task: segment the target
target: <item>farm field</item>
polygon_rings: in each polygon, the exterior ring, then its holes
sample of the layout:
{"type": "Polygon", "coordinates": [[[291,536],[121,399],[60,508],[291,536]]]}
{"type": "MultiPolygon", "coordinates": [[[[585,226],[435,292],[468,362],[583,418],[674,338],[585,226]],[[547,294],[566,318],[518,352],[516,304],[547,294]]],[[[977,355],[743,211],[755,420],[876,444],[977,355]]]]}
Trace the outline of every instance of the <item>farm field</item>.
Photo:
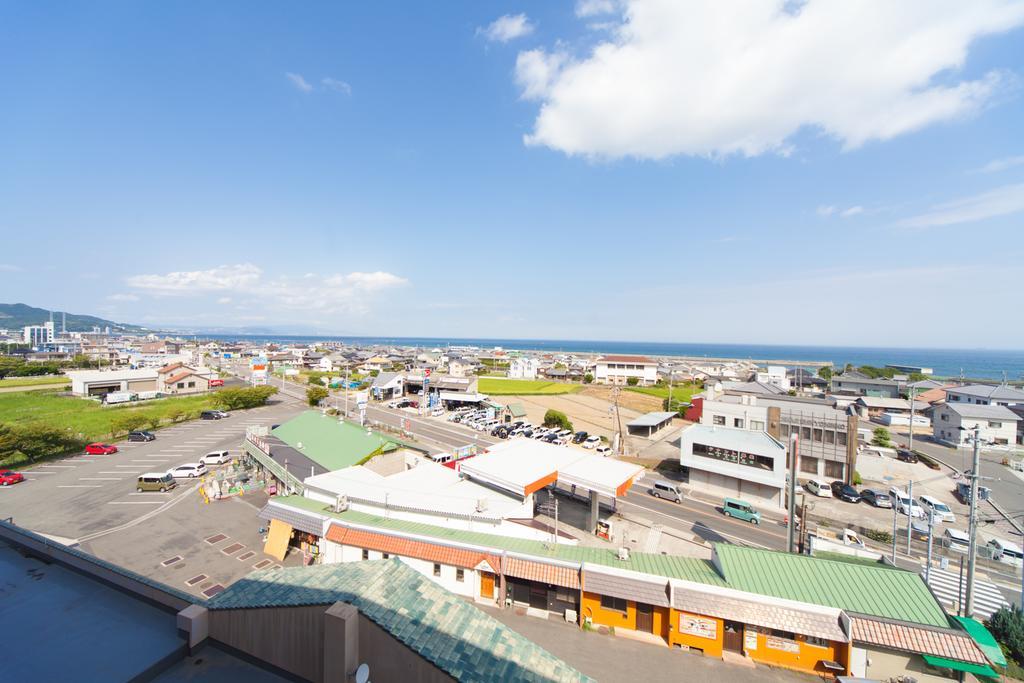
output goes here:
{"type": "Polygon", "coordinates": [[[96,440],[109,437],[113,421],[126,414],[137,414],[148,418],[147,428],[154,428],[162,422],[170,422],[175,417],[182,419],[195,416],[201,411],[213,406],[214,395],[172,397],[144,402],[115,406],[104,406],[93,400],[61,395],[55,392],[43,391],[15,392],[0,394],[0,424],[28,425],[38,423],[68,431],[72,434],[88,440],[96,440]]]}
{"type": "Polygon", "coordinates": [[[574,393],[582,389],[581,385],[568,383],[552,382],[545,380],[525,380],[484,377],[480,377],[478,387],[479,392],[490,395],[553,395],[574,393]]]}
{"type": "MultiPolygon", "coordinates": [[[[673,385],[672,392],[673,401],[689,402],[694,394],[703,391],[701,387],[695,384],[679,384],[673,385]]],[[[624,388],[629,391],[659,398],[663,400],[669,397],[669,386],[641,387],[627,387],[624,388]]]]}
{"type": "Polygon", "coordinates": [[[68,385],[72,382],[67,376],[59,376],[48,375],[44,376],[11,377],[0,379],[0,389],[22,387],[46,385],[68,385]]]}

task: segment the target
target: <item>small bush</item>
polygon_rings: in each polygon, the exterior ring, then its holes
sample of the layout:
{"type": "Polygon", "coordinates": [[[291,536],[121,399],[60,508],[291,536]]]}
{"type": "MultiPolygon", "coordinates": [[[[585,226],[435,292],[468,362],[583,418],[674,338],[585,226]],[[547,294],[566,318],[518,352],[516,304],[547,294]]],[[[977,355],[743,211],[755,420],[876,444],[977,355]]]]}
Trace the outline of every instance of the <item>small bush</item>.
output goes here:
{"type": "Polygon", "coordinates": [[[312,386],[307,389],[306,393],[307,401],[310,406],[317,406],[321,401],[329,396],[328,390],[322,387],[312,386]]]}
{"type": "Polygon", "coordinates": [[[567,429],[574,432],[573,425],[565,414],[557,410],[549,409],[545,414],[543,424],[546,427],[558,427],[561,429],[567,429]]]}
{"type": "Polygon", "coordinates": [[[628,377],[627,380],[627,385],[630,386],[637,386],[639,383],[639,378],[635,377],[628,377]]]}
{"type": "Polygon", "coordinates": [[[593,382],[594,381],[594,377],[592,373],[586,373],[583,377],[583,383],[585,384],[589,384],[593,382]]]}
{"type": "Polygon", "coordinates": [[[864,531],[864,536],[879,543],[888,544],[892,542],[892,535],[890,531],[882,530],[869,529],[864,531]]]}
{"type": "Polygon", "coordinates": [[[1011,606],[1009,608],[1003,607],[993,614],[985,624],[999,643],[1004,646],[1009,656],[1019,664],[1024,660],[1024,614],[1019,607],[1011,606]]]}
{"type": "Polygon", "coordinates": [[[860,486],[863,482],[862,478],[858,471],[855,470],[852,478],[852,482],[854,486],[860,486]]]}

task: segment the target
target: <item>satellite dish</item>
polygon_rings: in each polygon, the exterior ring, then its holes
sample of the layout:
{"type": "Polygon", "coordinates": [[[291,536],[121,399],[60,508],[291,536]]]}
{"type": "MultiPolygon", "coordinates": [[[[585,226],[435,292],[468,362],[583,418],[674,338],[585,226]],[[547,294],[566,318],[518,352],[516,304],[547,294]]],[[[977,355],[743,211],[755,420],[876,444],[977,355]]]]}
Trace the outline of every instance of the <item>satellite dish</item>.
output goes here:
{"type": "Polygon", "coordinates": [[[365,663],[361,663],[358,667],[355,673],[355,679],[356,683],[369,683],[369,666],[365,663]]]}

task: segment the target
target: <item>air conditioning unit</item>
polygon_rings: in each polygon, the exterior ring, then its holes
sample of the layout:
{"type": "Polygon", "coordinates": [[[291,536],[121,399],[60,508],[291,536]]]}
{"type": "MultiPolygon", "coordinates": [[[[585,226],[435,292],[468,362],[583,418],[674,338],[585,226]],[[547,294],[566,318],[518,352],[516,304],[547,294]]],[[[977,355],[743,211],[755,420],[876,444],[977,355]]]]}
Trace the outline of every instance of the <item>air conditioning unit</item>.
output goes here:
{"type": "Polygon", "coordinates": [[[629,549],[626,547],[619,547],[617,554],[617,558],[621,561],[629,561],[629,549]]]}
{"type": "Polygon", "coordinates": [[[346,511],[349,507],[349,503],[347,495],[339,495],[336,499],[336,501],[332,511],[338,513],[346,511]]]}
{"type": "Polygon", "coordinates": [[[476,507],[476,512],[482,512],[488,509],[488,499],[482,498],[477,500],[476,507]]]}

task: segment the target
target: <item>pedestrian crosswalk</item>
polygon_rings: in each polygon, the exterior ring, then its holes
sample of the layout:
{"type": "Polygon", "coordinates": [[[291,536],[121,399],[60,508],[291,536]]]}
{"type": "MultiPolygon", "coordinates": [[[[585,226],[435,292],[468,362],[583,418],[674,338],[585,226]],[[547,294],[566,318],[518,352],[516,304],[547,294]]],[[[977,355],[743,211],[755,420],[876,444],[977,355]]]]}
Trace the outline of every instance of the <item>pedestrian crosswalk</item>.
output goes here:
{"type": "MultiPolygon", "coordinates": [[[[928,584],[934,593],[943,604],[953,612],[962,600],[966,590],[966,572],[961,586],[959,571],[945,571],[933,566],[928,580],[928,584]]],[[[996,585],[990,582],[975,578],[974,586],[974,617],[981,619],[986,619],[1001,607],[1009,605],[996,585]]],[[[921,575],[923,579],[926,573],[922,565],[921,575]]]]}

